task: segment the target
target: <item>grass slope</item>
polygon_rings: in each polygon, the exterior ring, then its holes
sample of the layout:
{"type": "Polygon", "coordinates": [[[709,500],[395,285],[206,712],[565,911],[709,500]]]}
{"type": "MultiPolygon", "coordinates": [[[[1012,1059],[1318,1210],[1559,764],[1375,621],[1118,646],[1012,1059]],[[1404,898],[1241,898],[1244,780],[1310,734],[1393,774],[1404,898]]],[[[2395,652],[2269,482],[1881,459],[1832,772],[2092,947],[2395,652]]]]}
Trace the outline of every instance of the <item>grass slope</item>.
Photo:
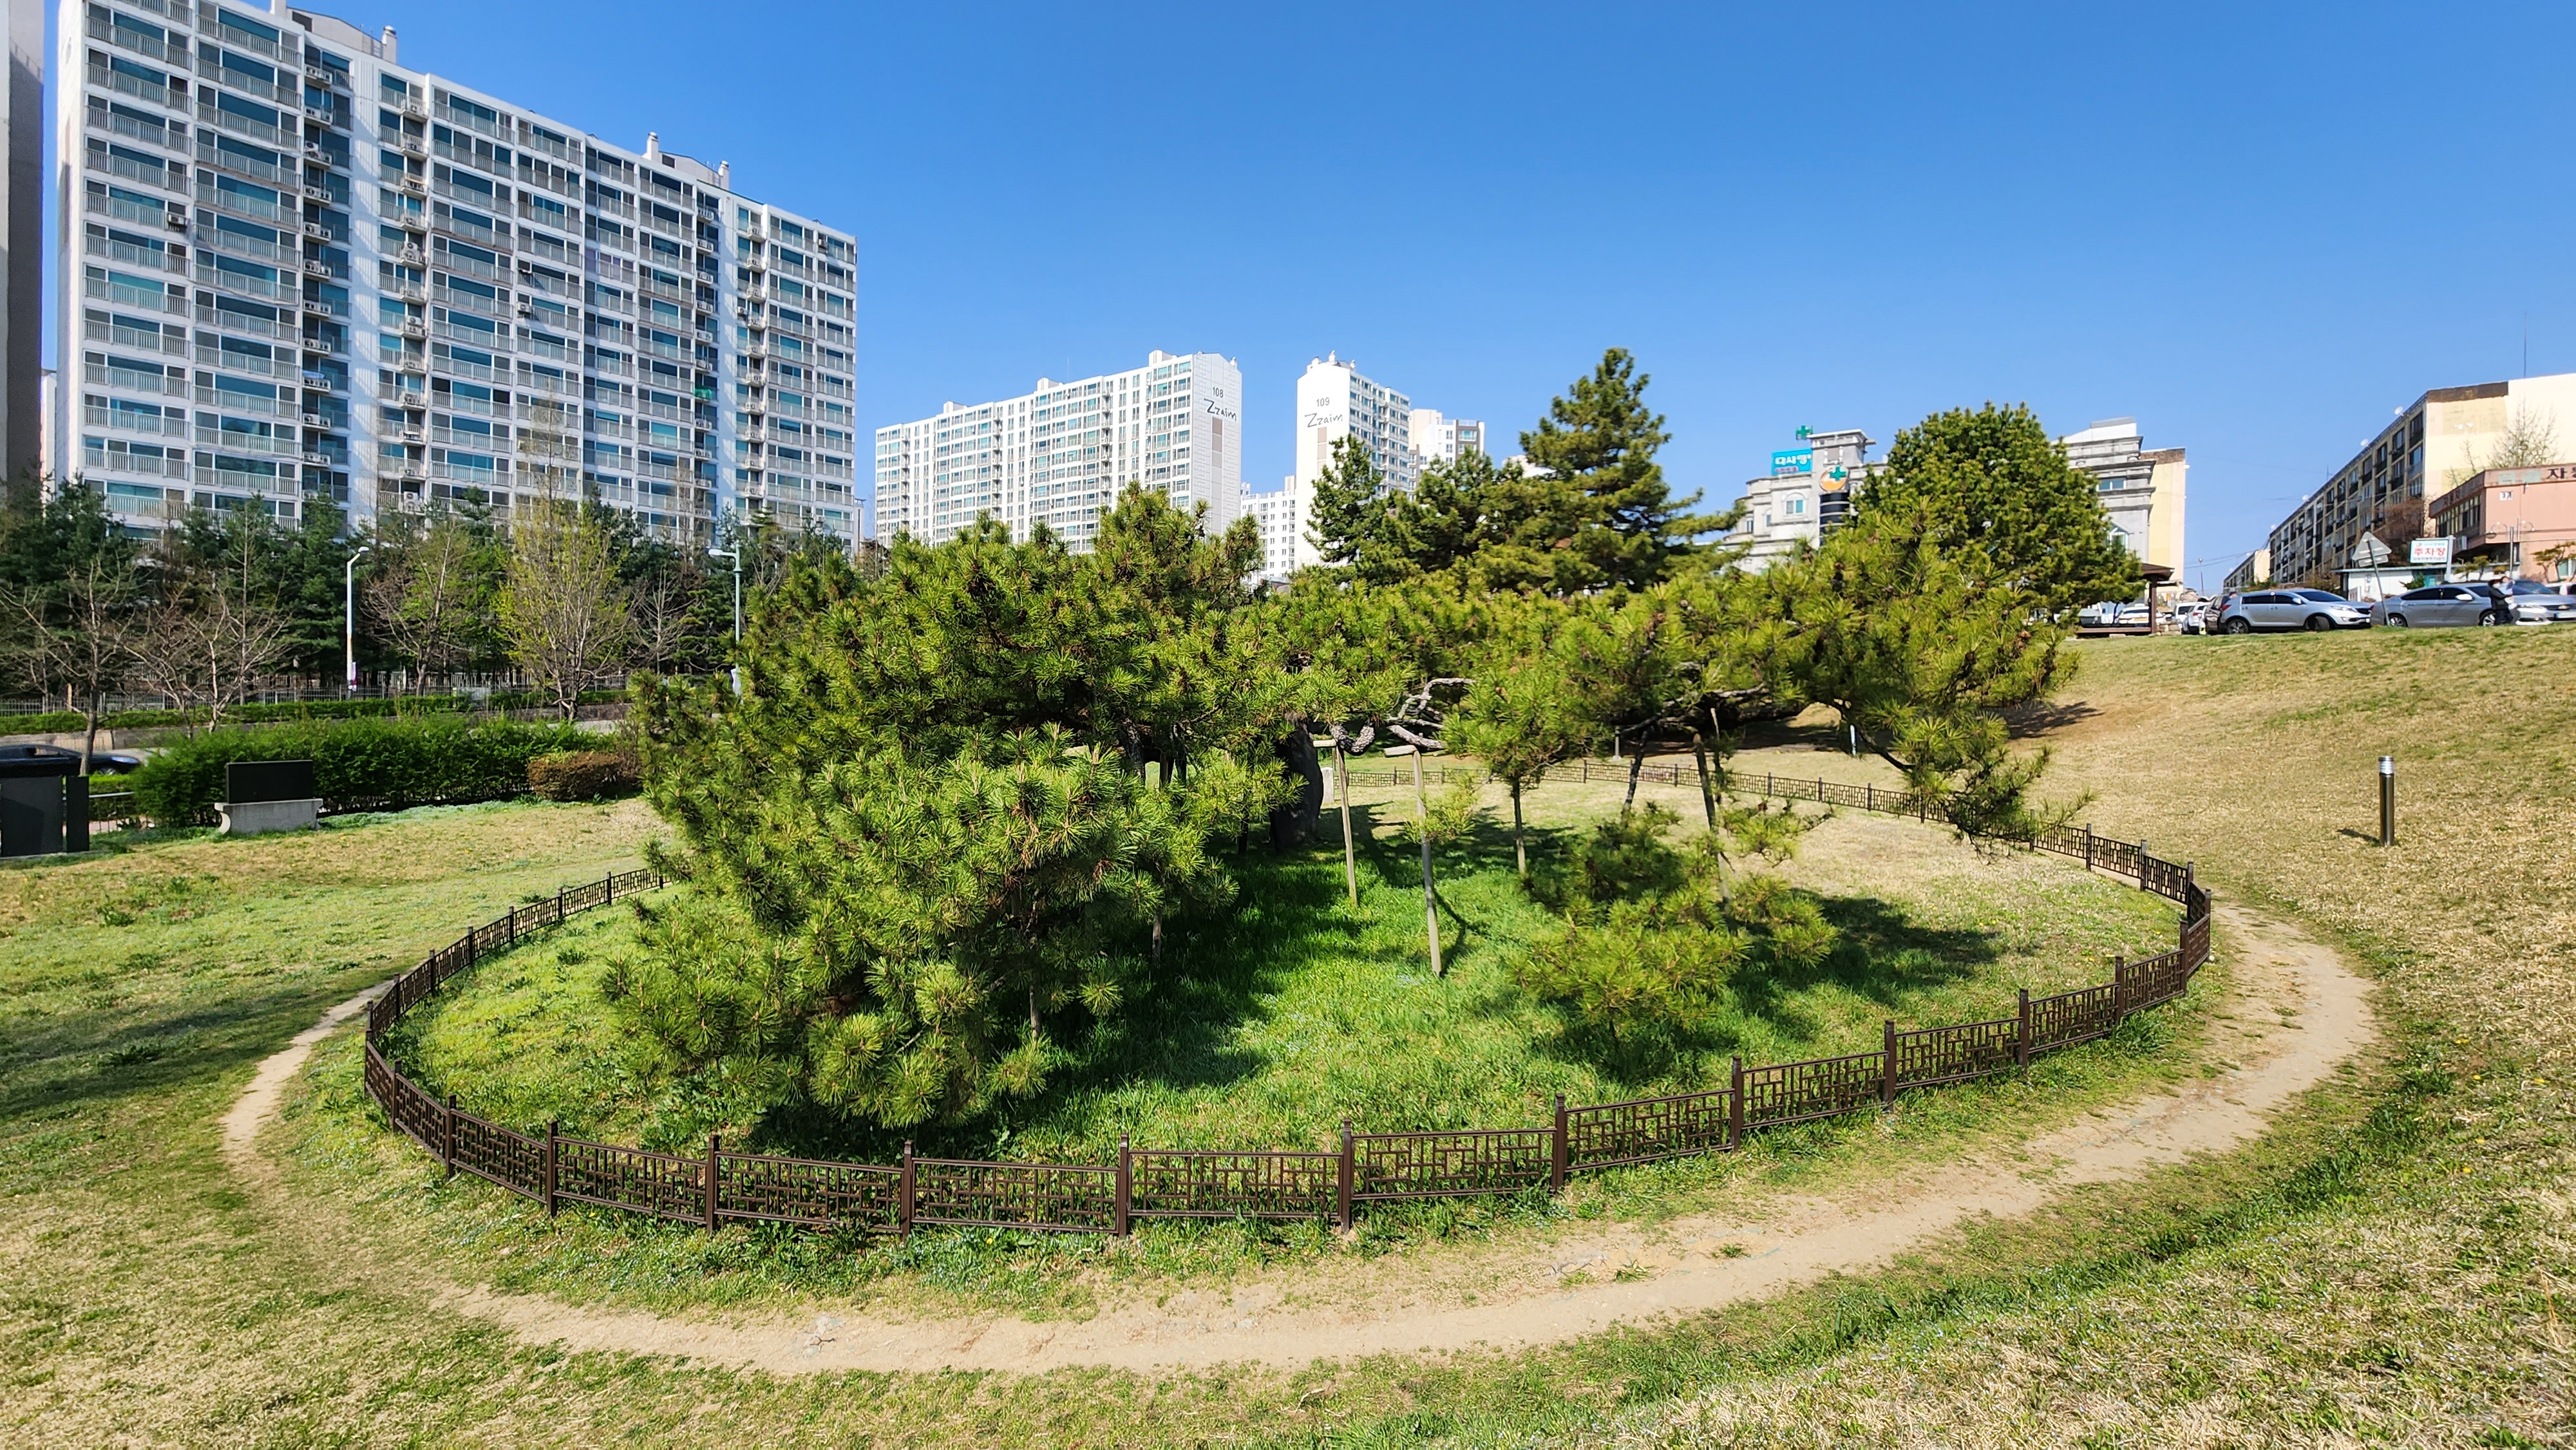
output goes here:
{"type": "MultiPolygon", "coordinates": [[[[1820,968],[1776,977],[1746,973],[1710,1030],[1686,1044],[1622,1050],[1519,991],[1508,967],[1551,922],[1514,882],[1508,839],[1489,829],[1440,861],[1447,978],[1429,973],[1416,858],[1390,836],[1366,852],[1360,908],[1347,907],[1339,850],[1242,860],[1239,909],[1174,935],[1164,985],[1074,1043],[1076,1059],[1041,1097],[988,1120],[873,1134],[807,1118],[746,1122],[694,1082],[671,1086],[640,1072],[598,982],[635,945],[631,916],[595,917],[492,962],[415,1016],[400,1052],[429,1085],[513,1124],[561,1120],[567,1132],[684,1151],[712,1132],[796,1155],[888,1156],[910,1135],[925,1153],[1104,1162],[1122,1133],[1156,1147],[1329,1148],[1344,1118],[1376,1131],[1521,1126],[1545,1121],[1557,1093],[1576,1105],[1722,1085],[1732,1053],[1753,1064],[1871,1049],[1890,1017],[1907,1026],[2008,1015],[2017,987],[2042,995],[2107,978],[2111,954],[2162,950],[2176,923],[2171,904],[2051,861],[2006,853],[1988,859],[1909,823],[1837,818],[1812,835],[1803,872],[1823,892],[1845,941],[1820,968]]],[[[1547,803],[1552,824],[1616,802],[1572,793],[1547,803]]]]}
{"type": "MultiPolygon", "coordinates": [[[[414,1277],[435,1259],[248,1192],[215,1156],[212,1124],[261,1057],[333,1001],[482,913],[598,864],[618,846],[582,808],[495,814],[516,840],[497,860],[559,854],[559,864],[451,879],[408,937],[329,942],[387,893],[426,893],[423,837],[406,824],[279,844],[191,842],[76,867],[0,872],[0,970],[11,993],[0,1114],[0,1442],[19,1444],[779,1443],[1170,1444],[2542,1444],[2570,1442],[2570,1032],[2576,930],[2563,842],[2576,818],[2576,630],[2111,642],[2085,648],[2086,677],[2044,729],[2062,787],[2094,790],[2096,820],[2195,860],[2226,894],[2267,899],[2347,938],[2381,974],[2393,1050],[2245,1153],[2067,1200],[2030,1221],[1984,1225],[1946,1252],[1737,1312],[1546,1351],[1209,1376],[750,1376],[533,1347],[439,1308],[414,1277]],[[2405,775],[2405,845],[2388,854],[2342,833],[2372,826],[2371,763],[2394,748],[2405,775]],[[191,955],[116,943],[98,913],[128,891],[191,955]],[[257,860],[213,919],[155,893],[172,876],[219,878],[257,860]],[[269,917],[248,883],[333,879],[298,922],[269,917]],[[150,949],[174,963],[134,977],[152,1000],[113,999],[124,957],[150,949]],[[123,1066],[105,1056],[175,1035],[185,1044],[123,1066]]],[[[1794,739],[1773,746],[1794,773],[1863,773],[1794,739]]],[[[317,1087],[345,1080],[346,1057],[316,1060],[317,1087]]]]}

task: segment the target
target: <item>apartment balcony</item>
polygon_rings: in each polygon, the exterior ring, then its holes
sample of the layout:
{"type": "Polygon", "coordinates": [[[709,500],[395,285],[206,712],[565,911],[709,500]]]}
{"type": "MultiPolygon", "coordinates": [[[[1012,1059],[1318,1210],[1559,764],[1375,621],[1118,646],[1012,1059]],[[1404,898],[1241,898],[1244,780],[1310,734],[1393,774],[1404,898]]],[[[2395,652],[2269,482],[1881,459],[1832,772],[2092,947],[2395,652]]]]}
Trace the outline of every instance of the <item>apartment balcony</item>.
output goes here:
{"type": "MultiPolygon", "coordinates": [[[[276,105],[292,108],[299,104],[300,94],[297,88],[264,81],[239,71],[223,67],[216,61],[199,56],[195,72],[202,79],[219,83],[232,89],[276,105]]],[[[179,63],[186,63],[183,55],[179,63]]]]}
{"type": "Polygon", "coordinates": [[[114,409],[102,406],[84,405],[83,418],[85,426],[151,435],[186,438],[188,430],[187,416],[182,410],[165,413],[143,414],[130,409],[114,409]]]}
{"type": "Polygon", "coordinates": [[[178,101],[174,102],[172,89],[162,84],[111,70],[108,66],[93,62],[88,65],[86,76],[88,83],[156,106],[169,107],[185,106],[184,91],[180,92],[178,101]]]}
{"type": "Polygon", "coordinates": [[[226,389],[219,389],[202,380],[195,389],[195,401],[201,406],[221,409],[228,413],[265,418],[293,419],[298,416],[298,404],[291,395],[277,398],[262,398],[226,389]]]}
{"type": "Polygon", "coordinates": [[[184,38],[178,41],[158,40],[126,27],[113,25],[104,11],[91,9],[87,24],[88,37],[150,58],[183,67],[189,64],[188,48],[184,38]]]}
{"type": "Polygon", "coordinates": [[[148,291],[98,275],[85,277],[85,296],[110,302],[115,305],[184,315],[186,311],[185,288],[181,287],[175,292],[157,286],[148,291]]]}
{"type": "Polygon", "coordinates": [[[290,135],[283,127],[263,122],[219,108],[202,95],[196,118],[200,128],[210,126],[282,149],[294,149],[300,146],[301,136],[290,135]]]}
{"type": "Polygon", "coordinates": [[[100,362],[85,362],[83,377],[87,383],[146,393],[160,393],[180,398],[186,395],[185,369],[180,369],[178,376],[138,372],[130,368],[113,367],[100,362]]]}

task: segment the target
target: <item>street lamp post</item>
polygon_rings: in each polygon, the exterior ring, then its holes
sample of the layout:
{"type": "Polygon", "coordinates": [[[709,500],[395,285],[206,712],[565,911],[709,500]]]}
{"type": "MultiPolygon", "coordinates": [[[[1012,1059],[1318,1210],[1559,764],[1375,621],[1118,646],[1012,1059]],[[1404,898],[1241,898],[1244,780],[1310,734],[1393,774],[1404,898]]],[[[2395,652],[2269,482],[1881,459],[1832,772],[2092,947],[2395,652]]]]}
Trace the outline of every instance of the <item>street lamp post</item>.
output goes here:
{"type": "Polygon", "coordinates": [[[357,692],[358,672],[354,650],[354,567],[358,557],[370,551],[371,546],[362,545],[351,552],[344,564],[344,644],[345,692],[352,697],[357,692]]]}
{"type": "MultiPolygon", "coordinates": [[[[733,549],[708,548],[707,552],[710,557],[725,557],[731,562],[733,583],[733,639],[738,648],[741,641],[743,625],[741,599],[741,561],[738,546],[733,549]]],[[[739,663],[729,668],[729,677],[735,694],[740,698],[742,691],[739,663]]]]}

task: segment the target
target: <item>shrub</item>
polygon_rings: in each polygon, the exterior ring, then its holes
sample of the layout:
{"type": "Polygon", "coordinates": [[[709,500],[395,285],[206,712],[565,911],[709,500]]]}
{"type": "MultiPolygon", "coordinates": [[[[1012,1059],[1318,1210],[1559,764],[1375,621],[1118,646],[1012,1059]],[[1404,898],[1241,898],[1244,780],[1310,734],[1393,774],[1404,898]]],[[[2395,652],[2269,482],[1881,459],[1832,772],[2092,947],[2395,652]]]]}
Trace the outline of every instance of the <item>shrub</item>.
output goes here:
{"type": "Polygon", "coordinates": [[[527,763],[527,783],[534,793],[550,801],[594,801],[631,796],[641,788],[635,762],[619,751],[560,751],[534,757],[527,763]]]}
{"type": "Polygon", "coordinates": [[[415,719],[364,718],[333,723],[311,722],[208,732],[185,739],[162,751],[130,778],[140,811],[161,824],[209,824],[225,792],[225,766],[240,760],[311,759],[326,810],[398,809],[421,804],[466,802],[517,796],[528,789],[528,762],[538,755],[590,746],[597,738],[568,726],[536,725],[500,720],[475,724],[454,716],[415,719]]]}

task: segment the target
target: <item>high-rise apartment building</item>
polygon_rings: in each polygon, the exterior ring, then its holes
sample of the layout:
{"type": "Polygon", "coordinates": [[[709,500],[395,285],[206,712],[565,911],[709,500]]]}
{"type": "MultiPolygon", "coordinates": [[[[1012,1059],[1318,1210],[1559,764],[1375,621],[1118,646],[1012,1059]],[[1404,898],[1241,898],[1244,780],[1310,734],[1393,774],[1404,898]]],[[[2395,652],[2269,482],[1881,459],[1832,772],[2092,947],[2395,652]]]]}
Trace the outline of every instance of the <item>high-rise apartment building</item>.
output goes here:
{"type": "Polygon", "coordinates": [[[2576,453],[2576,372],[2427,391],[2411,404],[2394,410],[2394,418],[2322,487],[2307,497],[2269,534],[2270,580],[2277,584],[2336,588],[2339,569],[2407,555],[2412,541],[2430,534],[2429,495],[2446,493],[2487,468],[2564,461],[2523,456],[2533,452],[2576,453]]]}
{"type": "Polygon", "coordinates": [[[942,543],[984,514],[1009,524],[1014,538],[1024,540],[1041,524],[1079,548],[1089,545],[1101,516],[1130,482],[1165,495],[1184,512],[1207,504],[1209,533],[1227,528],[1241,509],[1241,379],[1236,362],[1214,353],[1174,355],[1155,350],[1142,368],[1061,383],[1042,377],[1029,395],[975,405],[946,404],[934,417],[876,428],[874,461],[878,534],[942,543]]]}
{"type": "Polygon", "coordinates": [[[1485,454],[1485,426],[1481,421],[1449,418],[1435,409],[1417,407],[1410,410],[1408,433],[1417,468],[1436,462],[1455,462],[1466,454],[1485,454]]]}
{"type": "Polygon", "coordinates": [[[2188,465],[2184,448],[2146,450],[2134,417],[2099,421],[2058,440],[2070,463],[2094,476],[2097,495],[2128,553],[2143,563],[2177,571],[2184,562],[2184,512],[2188,465]]]}
{"type": "Polygon", "coordinates": [[[61,10],[57,123],[63,276],[58,421],[65,464],[88,473],[129,528],[155,530],[190,508],[256,508],[291,518],[311,499],[341,504],[356,522],[459,500],[505,513],[520,498],[589,496],[634,512],[659,535],[708,539],[724,514],[760,515],[855,542],[860,532],[853,408],[854,238],[736,192],[728,168],[665,152],[653,136],[637,151],[399,61],[395,37],[301,10],[178,0],[66,0],[61,10]]]}
{"type": "Polygon", "coordinates": [[[1281,489],[1248,493],[1244,497],[1244,513],[1255,520],[1264,550],[1258,578],[1284,583],[1302,564],[1318,562],[1316,549],[1304,539],[1312,493],[1292,474],[1283,479],[1281,489]]]}
{"type": "Polygon", "coordinates": [[[1358,373],[1354,362],[1331,355],[1312,361],[1296,387],[1298,427],[1295,477],[1309,486],[1331,466],[1333,443],[1346,436],[1359,438],[1389,487],[1410,491],[1418,477],[1411,434],[1410,399],[1358,373]]]}
{"type": "Polygon", "coordinates": [[[7,0],[8,74],[5,93],[0,93],[0,151],[5,151],[5,182],[0,184],[0,475],[13,480],[43,467],[45,447],[42,318],[44,82],[45,75],[44,14],[40,0],[7,0]]]}

